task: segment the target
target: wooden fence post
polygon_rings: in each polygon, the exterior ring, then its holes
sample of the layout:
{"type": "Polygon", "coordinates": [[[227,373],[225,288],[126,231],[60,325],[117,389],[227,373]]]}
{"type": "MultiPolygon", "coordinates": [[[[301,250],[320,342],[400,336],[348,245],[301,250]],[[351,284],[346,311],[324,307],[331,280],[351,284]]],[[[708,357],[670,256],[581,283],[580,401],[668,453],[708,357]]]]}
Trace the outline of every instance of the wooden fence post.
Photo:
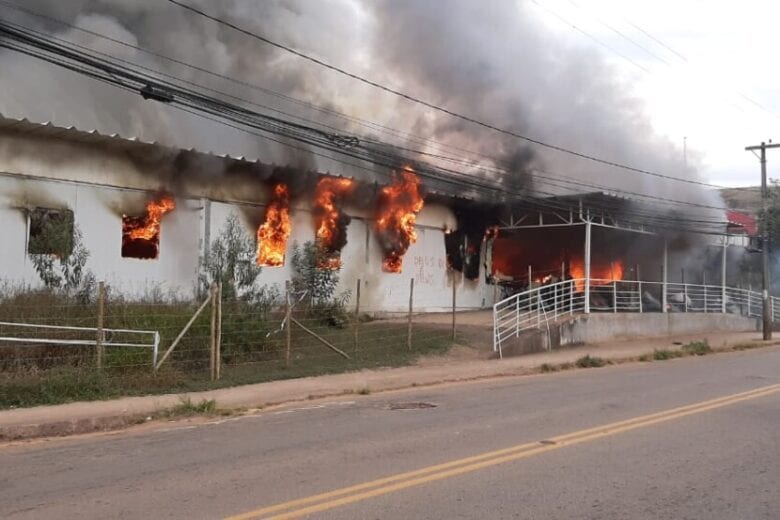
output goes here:
{"type": "Polygon", "coordinates": [[[96,343],[96,365],[99,370],[102,369],[103,362],[104,324],[105,288],[105,282],[101,281],[98,285],[97,308],[97,320],[96,343]]]}
{"type": "Polygon", "coordinates": [[[219,380],[221,376],[221,346],[222,324],[222,282],[220,281],[217,286],[217,295],[216,299],[217,305],[217,314],[216,337],[215,359],[216,365],[216,379],[219,380]]]}
{"type": "Polygon", "coordinates": [[[359,316],[360,308],[361,284],[361,280],[357,279],[356,294],[355,319],[354,328],[354,338],[355,350],[357,351],[359,347],[359,331],[358,331],[360,320],[360,314],[359,316]]]}
{"type": "Polygon", "coordinates": [[[414,282],[414,278],[411,278],[410,281],[409,309],[408,314],[407,342],[407,346],[410,351],[412,348],[412,322],[413,302],[414,282]]]}
{"type": "Polygon", "coordinates": [[[212,381],[216,379],[216,324],[217,306],[216,302],[217,296],[217,286],[216,282],[212,282],[210,289],[211,310],[210,329],[210,340],[209,344],[210,356],[210,377],[212,381]]]}
{"type": "Polygon", "coordinates": [[[456,338],[456,291],[457,287],[456,282],[456,275],[453,269],[452,284],[452,341],[454,342],[456,338]]]}
{"type": "Polygon", "coordinates": [[[286,366],[289,366],[291,353],[291,338],[292,316],[292,308],[290,290],[290,283],[288,279],[285,283],[286,302],[285,311],[286,342],[285,359],[286,366]]]}

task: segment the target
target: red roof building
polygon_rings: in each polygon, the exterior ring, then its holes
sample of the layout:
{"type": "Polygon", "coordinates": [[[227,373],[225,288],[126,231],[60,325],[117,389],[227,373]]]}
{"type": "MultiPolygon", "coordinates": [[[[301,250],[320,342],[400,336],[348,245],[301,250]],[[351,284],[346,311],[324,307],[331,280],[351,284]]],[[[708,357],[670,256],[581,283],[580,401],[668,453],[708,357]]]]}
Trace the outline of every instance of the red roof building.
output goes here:
{"type": "Polygon", "coordinates": [[[749,236],[756,236],[758,230],[756,218],[748,214],[733,210],[727,210],[726,215],[728,224],[727,229],[728,233],[733,234],[745,234],[749,236]]]}

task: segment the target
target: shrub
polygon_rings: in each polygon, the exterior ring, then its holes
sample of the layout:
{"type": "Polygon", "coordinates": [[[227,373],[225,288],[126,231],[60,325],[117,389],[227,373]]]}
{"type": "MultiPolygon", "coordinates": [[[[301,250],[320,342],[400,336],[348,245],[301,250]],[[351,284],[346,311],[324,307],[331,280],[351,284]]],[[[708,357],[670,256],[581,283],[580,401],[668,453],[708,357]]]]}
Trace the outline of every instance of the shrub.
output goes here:
{"type": "Polygon", "coordinates": [[[685,355],[684,351],[676,350],[660,349],[662,350],[655,350],[653,355],[653,359],[658,360],[667,360],[684,356],[685,355]]]}
{"type": "Polygon", "coordinates": [[[712,352],[712,348],[708,344],[707,340],[697,341],[691,342],[683,346],[682,349],[686,354],[691,355],[696,355],[698,356],[705,355],[712,352]]]}
{"type": "Polygon", "coordinates": [[[580,358],[575,363],[577,367],[582,368],[604,367],[607,363],[602,358],[594,356],[588,354],[580,358]]]}

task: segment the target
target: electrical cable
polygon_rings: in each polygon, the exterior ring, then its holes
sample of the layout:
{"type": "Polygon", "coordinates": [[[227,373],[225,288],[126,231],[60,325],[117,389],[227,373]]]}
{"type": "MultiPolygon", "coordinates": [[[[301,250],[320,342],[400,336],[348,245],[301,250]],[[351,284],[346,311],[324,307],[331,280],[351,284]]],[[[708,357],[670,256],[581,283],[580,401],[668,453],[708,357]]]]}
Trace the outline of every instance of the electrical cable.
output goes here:
{"type": "MultiPolygon", "coordinates": [[[[302,103],[312,108],[320,108],[315,105],[298,100],[249,83],[240,81],[176,59],[106,36],[96,32],[81,28],[42,14],[0,0],[0,4],[19,10],[27,14],[45,19],[68,27],[151,55],[163,59],[227,80],[268,93],[278,95],[283,98],[302,103]]],[[[104,53],[98,53],[130,65],[173,79],[265,109],[314,124],[317,122],[281,111],[265,105],[260,104],[188,81],[120,58],[116,58],[104,53]]],[[[673,203],[722,210],[727,210],[728,208],[662,198],[600,185],[590,184],[574,180],[568,181],[583,187],[589,187],[621,193],[644,198],[663,200],[667,203],[673,203]]],[[[390,145],[403,150],[444,160],[474,167],[473,161],[457,160],[437,154],[390,145]]],[[[93,50],[84,46],[65,40],[60,40],[84,49],[93,50]]],[[[326,109],[325,112],[330,112],[349,119],[355,118],[326,109]]],[[[359,121],[376,127],[382,125],[364,120],[359,121]]],[[[432,142],[437,145],[442,145],[434,141],[418,138],[424,143],[432,142]]],[[[319,123],[323,126],[332,130],[340,130],[332,126],[319,123]]],[[[511,173],[505,170],[495,168],[492,173],[500,172],[511,173]]],[[[467,153],[477,153],[471,151],[454,148],[467,153]]],[[[487,169],[478,165],[475,169],[487,169]]],[[[362,141],[370,141],[366,138],[362,137],[362,141]]],[[[397,133],[402,134],[402,132],[390,129],[397,133]]],[[[539,173],[544,170],[534,169],[539,173]]],[[[486,156],[482,155],[483,158],[490,159],[486,156]]],[[[380,144],[386,146],[387,142],[380,144]]]]}
{"type": "Polygon", "coordinates": [[[429,102],[366,78],[272,40],[208,13],[192,6],[176,0],[167,0],[168,2],[246,35],[267,44],[350,78],[412,102],[467,122],[552,150],[599,163],[633,172],[686,183],[710,187],[723,188],[721,186],[691,179],[686,179],[644,169],[601,158],[582,152],[569,149],[520,134],[454,111],[442,106],[429,102]]]}
{"type": "MultiPolygon", "coordinates": [[[[252,126],[252,121],[246,120],[247,116],[259,116],[258,114],[249,112],[239,107],[231,106],[227,106],[223,103],[217,102],[192,93],[182,92],[185,96],[186,103],[194,110],[199,109],[205,109],[216,116],[221,117],[226,115],[237,118],[245,124],[252,126]]],[[[134,87],[121,81],[117,81],[116,75],[123,76],[127,79],[128,76],[139,84],[144,84],[145,78],[134,77],[126,71],[122,71],[103,64],[88,60],[86,60],[90,65],[100,67],[109,74],[110,77],[104,78],[97,78],[110,83],[117,84],[128,90],[133,91],[134,87]]],[[[272,122],[276,125],[271,128],[253,125],[260,130],[271,131],[279,131],[278,125],[287,123],[274,118],[264,117],[264,123],[272,122]]],[[[306,131],[312,130],[298,125],[293,125],[293,129],[297,131],[306,131]]],[[[397,167],[399,158],[390,158],[396,163],[385,163],[386,166],[397,167]]],[[[64,52],[64,55],[70,59],[75,59],[78,57],[71,52],[64,52]]],[[[83,67],[78,67],[70,66],[71,70],[78,72],[84,73],[83,67]]],[[[333,151],[333,146],[328,145],[329,137],[326,135],[324,144],[333,151]]],[[[366,156],[360,156],[353,154],[347,154],[362,160],[366,160],[366,156]]],[[[49,46],[46,50],[57,52],[58,48],[49,46]]],[[[289,135],[300,140],[301,135],[293,133],[289,135]]],[[[63,65],[50,58],[46,60],[52,63],[63,65]]],[[[550,207],[549,201],[541,204],[550,207]]],[[[337,149],[338,153],[344,153],[343,149],[337,149]]],[[[318,137],[323,138],[320,132],[317,132],[318,137]]],[[[321,138],[319,145],[322,146],[323,142],[321,138]]],[[[90,73],[91,76],[96,77],[96,74],[90,73]]],[[[333,157],[327,157],[331,160],[335,160],[333,157]]],[[[39,58],[41,53],[36,53],[39,58]]],[[[23,35],[16,35],[20,37],[25,36],[23,35]]],[[[20,50],[18,47],[13,50],[20,50]]],[[[343,148],[340,145],[336,148],[343,148]]],[[[478,183],[475,187],[480,187],[478,183]]],[[[487,188],[493,188],[491,185],[487,188]]],[[[30,43],[28,39],[26,43],[30,43]]],[[[460,183],[464,183],[461,179],[460,183]]],[[[312,144],[319,144],[315,142],[312,144]]]]}

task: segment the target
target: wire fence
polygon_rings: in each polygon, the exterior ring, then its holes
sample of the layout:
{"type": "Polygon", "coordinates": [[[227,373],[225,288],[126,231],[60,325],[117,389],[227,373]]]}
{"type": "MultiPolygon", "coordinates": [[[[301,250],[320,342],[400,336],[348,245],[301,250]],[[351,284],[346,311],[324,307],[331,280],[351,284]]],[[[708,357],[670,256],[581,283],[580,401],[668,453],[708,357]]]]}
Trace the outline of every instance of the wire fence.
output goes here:
{"type": "Polygon", "coordinates": [[[223,298],[221,288],[215,284],[199,301],[183,302],[128,301],[105,290],[101,283],[93,302],[81,302],[49,291],[25,292],[0,299],[0,408],[124,395],[191,390],[380,367],[409,365],[421,356],[446,352],[454,341],[454,321],[428,318],[414,311],[414,294],[410,294],[410,310],[372,315],[360,311],[359,303],[353,308],[311,300],[290,290],[284,300],[273,305],[223,298]]]}

